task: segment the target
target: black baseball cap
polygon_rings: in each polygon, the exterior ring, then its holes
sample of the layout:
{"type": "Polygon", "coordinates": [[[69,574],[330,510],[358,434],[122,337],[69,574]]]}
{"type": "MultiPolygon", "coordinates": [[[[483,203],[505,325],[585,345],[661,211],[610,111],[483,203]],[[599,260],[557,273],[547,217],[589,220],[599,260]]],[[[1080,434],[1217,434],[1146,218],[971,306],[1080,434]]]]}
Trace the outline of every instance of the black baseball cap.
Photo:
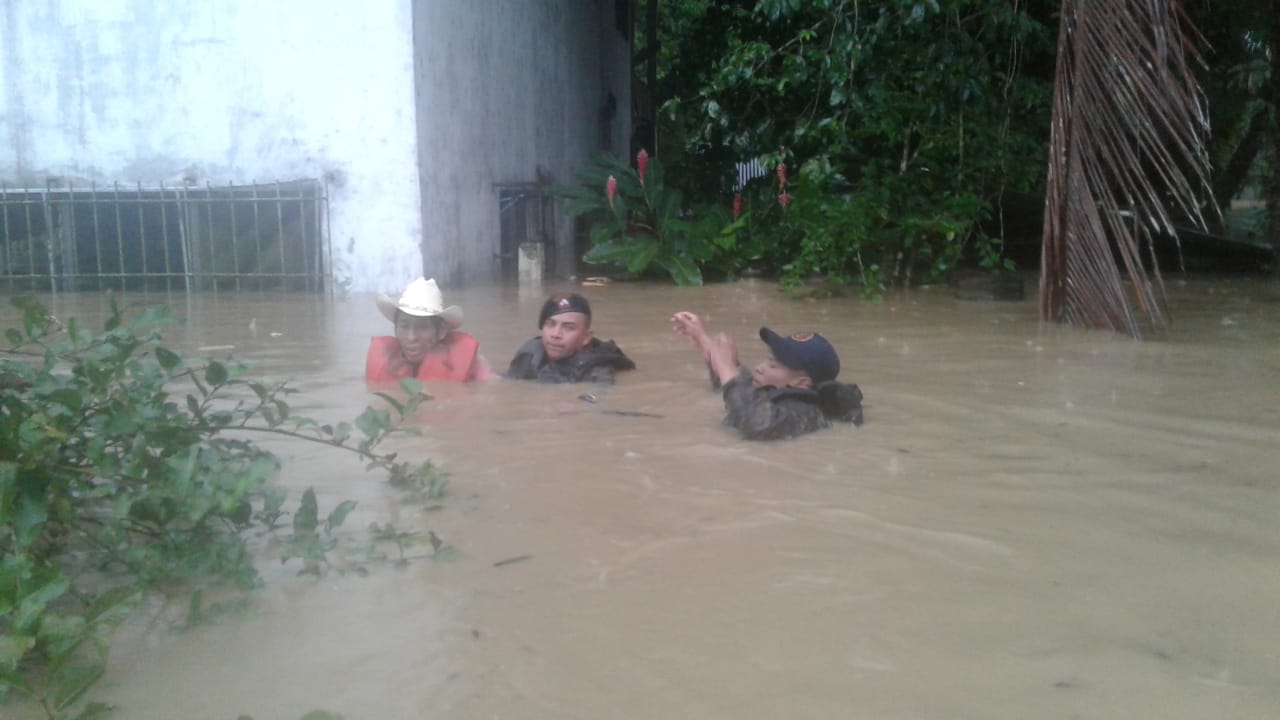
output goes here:
{"type": "Polygon", "coordinates": [[[589,302],[581,295],[574,293],[556,294],[547,299],[543,305],[539,317],[537,326],[540,330],[550,316],[568,312],[574,312],[583,313],[590,320],[592,314],[589,302]]]}
{"type": "Polygon", "coordinates": [[[774,357],[786,367],[807,373],[814,383],[818,383],[835,379],[840,369],[840,361],[834,348],[822,335],[810,332],[802,332],[784,337],[763,326],[759,332],[760,337],[769,347],[774,357]]]}

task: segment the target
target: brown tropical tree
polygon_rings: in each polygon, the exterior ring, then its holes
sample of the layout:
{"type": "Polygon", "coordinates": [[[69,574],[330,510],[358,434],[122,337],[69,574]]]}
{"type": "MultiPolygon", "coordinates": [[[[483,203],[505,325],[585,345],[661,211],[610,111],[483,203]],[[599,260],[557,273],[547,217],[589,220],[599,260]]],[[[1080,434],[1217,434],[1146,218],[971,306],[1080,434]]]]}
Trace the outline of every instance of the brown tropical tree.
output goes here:
{"type": "Polygon", "coordinates": [[[1064,0],[1060,23],[1044,222],[1040,303],[1041,319],[1113,330],[1141,338],[1146,330],[1165,328],[1168,318],[1164,286],[1153,248],[1156,237],[1176,237],[1175,220],[1205,229],[1218,212],[1213,199],[1206,141],[1209,129],[1207,105],[1192,69],[1200,39],[1177,0],[1064,0]]]}

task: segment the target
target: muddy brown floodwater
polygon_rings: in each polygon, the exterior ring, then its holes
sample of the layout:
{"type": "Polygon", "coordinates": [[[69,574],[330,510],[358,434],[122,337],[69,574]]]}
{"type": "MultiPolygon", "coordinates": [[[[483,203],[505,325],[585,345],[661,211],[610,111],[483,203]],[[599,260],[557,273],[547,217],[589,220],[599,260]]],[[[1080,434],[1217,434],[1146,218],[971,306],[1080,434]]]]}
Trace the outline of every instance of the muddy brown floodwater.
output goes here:
{"type": "MultiPolygon", "coordinates": [[[[1174,328],[1166,339],[1140,343],[1103,333],[1039,325],[1034,303],[962,302],[944,288],[923,289],[884,300],[789,301],[758,280],[692,289],[623,284],[583,289],[595,305],[597,334],[615,340],[640,366],[589,404],[576,399],[587,388],[509,382],[429,388],[437,396],[416,417],[424,436],[396,440],[403,457],[434,457],[453,477],[445,509],[433,513],[401,503],[380,477],[341,456],[286,444],[270,445],[287,460],[280,481],[293,496],[315,486],[323,510],[348,497],[360,503],[344,528],[356,542],[371,521],[436,533],[460,551],[450,560],[373,567],[370,576],[296,577],[296,565],[263,564],[267,583],[245,613],[178,634],[161,611],[143,612],[120,632],[107,679],[92,695],[120,706],[119,718],[292,720],[319,707],[353,720],[440,718],[975,718],[1280,718],[1280,285],[1273,279],[1192,279],[1171,285],[1174,328]],[[671,334],[667,319],[678,308],[701,312],[710,329],[733,333],[749,363],[764,353],[755,329],[821,330],[841,352],[844,381],[858,382],[866,395],[866,423],[770,445],[743,442],[719,425],[723,407],[687,341],[671,334]]],[[[260,375],[296,380],[296,411],[322,420],[352,419],[369,400],[361,378],[368,336],[389,330],[370,297],[222,295],[129,298],[169,302],[189,320],[171,339],[186,350],[228,345],[260,375]]],[[[449,293],[494,365],[502,368],[533,328],[543,294],[491,287],[449,293]]],[[[61,317],[101,314],[101,296],[62,295],[53,304],[61,317]]]]}

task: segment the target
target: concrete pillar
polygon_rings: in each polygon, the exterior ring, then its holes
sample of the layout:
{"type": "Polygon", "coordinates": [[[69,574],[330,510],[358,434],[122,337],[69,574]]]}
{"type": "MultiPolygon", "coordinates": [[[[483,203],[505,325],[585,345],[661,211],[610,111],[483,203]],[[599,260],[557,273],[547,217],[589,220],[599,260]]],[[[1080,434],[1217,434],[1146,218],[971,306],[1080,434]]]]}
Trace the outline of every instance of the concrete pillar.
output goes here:
{"type": "Polygon", "coordinates": [[[518,281],[520,287],[540,290],[542,285],[544,262],[544,244],[535,242],[527,242],[519,244],[518,261],[518,281]]]}

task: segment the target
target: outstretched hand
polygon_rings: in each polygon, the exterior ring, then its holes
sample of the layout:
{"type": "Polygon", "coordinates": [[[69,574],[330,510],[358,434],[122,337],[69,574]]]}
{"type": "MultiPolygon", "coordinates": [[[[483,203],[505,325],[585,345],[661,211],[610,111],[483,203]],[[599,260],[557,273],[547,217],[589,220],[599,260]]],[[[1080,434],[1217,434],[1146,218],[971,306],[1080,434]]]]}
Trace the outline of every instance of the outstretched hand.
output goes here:
{"type": "Polygon", "coordinates": [[[738,356],[736,345],[730,337],[722,332],[713,337],[708,335],[700,319],[696,314],[686,311],[678,311],[670,319],[673,331],[677,334],[689,337],[701,352],[708,366],[723,384],[735,376],[737,372],[738,356]]]}
{"type": "Polygon", "coordinates": [[[698,315],[687,311],[677,311],[670,319],[672,329],[676,334],[689,337],[708,362],[710,361],[709,356],[711,341],[706,332],[698,315]]]}
{"type": "Polygon", "coordinates": [[[700,318],[696,314],[686,311],[678,311],[670,319],[673,331],[677,333],[692,338],[697,345],[703,345],[707,337],[700,318]]]}

